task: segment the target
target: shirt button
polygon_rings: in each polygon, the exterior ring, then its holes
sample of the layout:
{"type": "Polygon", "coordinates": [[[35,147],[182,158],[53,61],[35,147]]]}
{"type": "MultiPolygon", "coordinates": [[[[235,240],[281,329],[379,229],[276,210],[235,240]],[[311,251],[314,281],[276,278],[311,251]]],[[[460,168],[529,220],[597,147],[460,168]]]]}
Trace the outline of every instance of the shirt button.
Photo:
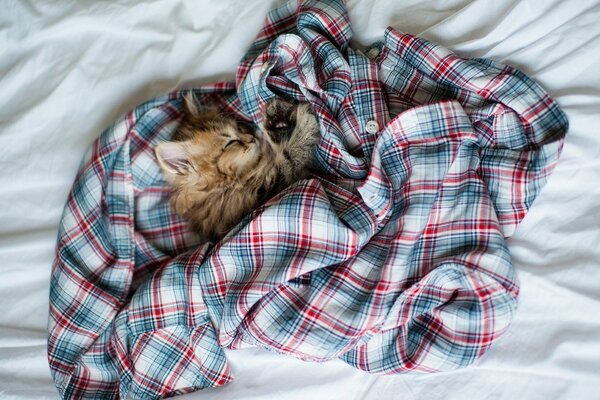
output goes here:
{"type": "Polygon", "coordinates": [[[373,47],[368,50],[366,54],[369,59],[373,59],[377,57],[380,53],[380,52],[379,48],[375,47],[373,47]]]}
{"type": "Polygon", "coordinates": [[[371,120],[367,122],[366,127],[366,131],[371,134],[374,134],[378,132],[379,130],[379,126],[377,122],[373,120],[371,120]]]}
{"type": "Polygon", "coordinates": [[[265,62],[264,64],[263,62],[263,66],[262,64],[261,70],[263,73],[267,71],[269,67],[269,64],[265,62]]]}

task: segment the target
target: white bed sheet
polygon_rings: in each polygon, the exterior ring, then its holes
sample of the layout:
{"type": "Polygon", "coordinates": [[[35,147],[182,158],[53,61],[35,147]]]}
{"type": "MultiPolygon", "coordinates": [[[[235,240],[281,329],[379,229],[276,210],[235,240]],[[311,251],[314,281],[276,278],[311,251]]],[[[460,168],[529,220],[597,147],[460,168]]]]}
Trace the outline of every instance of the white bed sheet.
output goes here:
{"type": "MultiPolygon", "coordinates": [[[[380,38],[387,24],[432,40],[468,57],[489,57],[518,67],[542,84],[566,111],[571,124],[560,164],[509,244],[522,286],[518,313],[509,331],[476,365],[459,371],[430,375],[372,376],[337,361],[320,364],[310,363],[256,349],[227,352],[236,380],[228,386],[201,391],[182,397],[189,399],[380,399],[600,399],[600,118],[600,2],[589,0],[502,0],[486,1],[352,0],[348,2],[356,40],[365,44],[380,38]]],[[[49,278],[58,221],[81,158],[93,139],[114,119],[137,104],[171,90],[232,77],[238,60],[259,30],[272,1],[216,0],[197,2],[182,0],[93,2],[55,2],[3,0],[0,4],[0,399],[57,399],[46,361],[46,331],[49,278]]]]}

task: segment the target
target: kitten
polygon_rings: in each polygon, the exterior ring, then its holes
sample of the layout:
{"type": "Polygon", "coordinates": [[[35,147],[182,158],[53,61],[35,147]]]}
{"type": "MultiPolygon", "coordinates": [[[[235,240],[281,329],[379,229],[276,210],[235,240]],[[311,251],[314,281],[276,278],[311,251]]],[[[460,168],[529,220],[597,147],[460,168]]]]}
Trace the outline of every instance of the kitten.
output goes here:
{"type": "Polygon", "coordinates": [[[184,117],[173,137],[174,141],[159,144],[155,149],[156,156],[165,180],[172,188],[171,202],[176,212],[188,220],[192,228],[200,234],[204,240],[218,241],[246,214],[293,182],[310,176],[316,146],[320,139],[318,123],[308,103],[294,104],[278,99],[267,103],[264,110],[263,126],[256,130],[214,109],[201,110],[192,95],[184,96],[184,117]]]}

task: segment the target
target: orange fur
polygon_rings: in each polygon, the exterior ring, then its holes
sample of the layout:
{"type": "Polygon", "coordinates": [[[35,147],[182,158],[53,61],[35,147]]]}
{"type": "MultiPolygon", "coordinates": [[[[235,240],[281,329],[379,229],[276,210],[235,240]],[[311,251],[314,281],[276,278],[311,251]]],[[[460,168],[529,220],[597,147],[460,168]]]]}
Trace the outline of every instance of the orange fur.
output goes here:
{"type": "Polygon", "coordinates": [[[162,143],[156,147],[155,152],[164,177],[173,190],[171,200],[176,212],[190,221],[192,227],[207,240],[219,240],[245,215],[252,211],[262,202],[296,180],[309,176],[314,157],[314,149],[319,139],[318,123],[307,104],[295,105],[279,100],[273,101],[266,106],[265,126],[255,131],[212,109],[200,110],[193,97],[185,96],[184,101],[185,115],[174,136],[175,141],[162,143]]]}

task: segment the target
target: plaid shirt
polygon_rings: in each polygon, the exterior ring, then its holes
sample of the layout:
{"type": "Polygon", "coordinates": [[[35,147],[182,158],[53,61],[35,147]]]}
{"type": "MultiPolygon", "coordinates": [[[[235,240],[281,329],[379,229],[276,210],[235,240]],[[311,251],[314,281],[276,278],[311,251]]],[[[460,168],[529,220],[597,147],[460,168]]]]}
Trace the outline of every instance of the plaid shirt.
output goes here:
{"type": "Polygon", "coordinates": [[[146,103],[127,113],[97,139],[82,165],[62,216],[51,283],[48,352],[53,378],[63,398],[160,398],[228,383],[232,377],[222,348],[258,346],[315,362],[338,358],[357,368],[373,373],[432,372],[466,366],[481,356],[506,329],[515,310],[518,286],[505,239],[513,233],[558,160],[567,126],[566,116],[538,85],[516,69],[485,59],[464,59],[431,42],[388,28],[382,41],[363,51],[350,47],[351,29],[343,1],[292,2],[271,12],[261,33],[242,61],[234,81],[215,84],[194,90],[203,101],[212,102],[244,119],[260,124],[262,104],[277,94],[312,103],[323,135],[316,156],[322,178],[297,182],[246,217],[224,240],[214,246],[201,243],[169,206],[168,193],[153,154],[154,145],[170,138],[182,115],[181,91],[146,103]]]}

